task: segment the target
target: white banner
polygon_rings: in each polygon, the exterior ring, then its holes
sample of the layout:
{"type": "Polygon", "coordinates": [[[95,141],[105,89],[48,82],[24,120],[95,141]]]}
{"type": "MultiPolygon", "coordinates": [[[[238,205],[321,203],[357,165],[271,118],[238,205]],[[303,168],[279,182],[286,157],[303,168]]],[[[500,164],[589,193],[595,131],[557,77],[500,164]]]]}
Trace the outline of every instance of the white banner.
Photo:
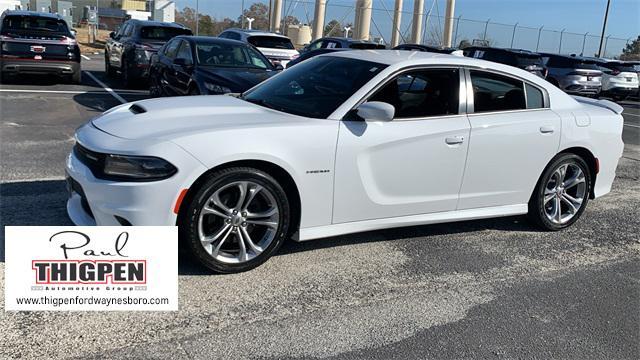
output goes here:
{"type": "Polygon", "coordinates": [[[169,226],[147,227],[143,226],[121,227],[114,226],[78,227],[40,227],[32,226],[22,227],[6,226],[5,231],[5,310],[104,311],[129,310],[144,311],[178,311],[178,228],[169,226]]]}

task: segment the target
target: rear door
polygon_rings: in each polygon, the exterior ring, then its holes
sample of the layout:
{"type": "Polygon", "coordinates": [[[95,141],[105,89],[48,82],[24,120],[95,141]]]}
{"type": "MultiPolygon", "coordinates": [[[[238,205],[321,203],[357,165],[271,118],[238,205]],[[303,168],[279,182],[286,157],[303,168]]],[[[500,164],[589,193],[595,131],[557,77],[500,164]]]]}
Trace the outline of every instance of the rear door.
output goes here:
{"type": "Polygon", "coordinates": [[[548,96],[544,90],[529,82],[501,73],[466,69],[467,84],[472,84],[469,95],[468,116],[471,128],[469,149],[463,182],[461,188],[458,210],[508,205],[526,204],[543,170],[558,151],[561,127],[560,118],[549,107],[548,96]]]}

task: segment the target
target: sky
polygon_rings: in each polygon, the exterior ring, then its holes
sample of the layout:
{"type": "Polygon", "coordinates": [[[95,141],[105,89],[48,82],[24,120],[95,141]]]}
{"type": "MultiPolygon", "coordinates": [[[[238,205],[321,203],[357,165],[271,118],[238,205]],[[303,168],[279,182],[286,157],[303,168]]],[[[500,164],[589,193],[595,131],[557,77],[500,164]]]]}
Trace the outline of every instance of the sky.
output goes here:
{"type": "MultiPolygon", "coordinates": [[[[530,48],[541,46],[540,51],[551,51],[557,47],[562,52],[580,52],[584,41],[585,53],[591,52],[593,47],[597,47],[602,26],[607,0],[456,0],[455,16],[463,19],[458,27],[457,40],[479,38],[484,37],[484,22],[490,19],[492,23],[497,23],[506,25],[489,25],[487,37],[494,39],[498,46],[510,46],[513,37],[514,47],[530,48]],[[567,33],[590,34],[585,39],[582,35],[564,34],[560,45],[560,32],[564,28],[567,33]],[[537,43],[538,33],[537,28],[544,26],[539,45],[537,43]],[[519,27],[514,36],[513,27],[517,22],[519,27]]],[[[606,34],[612,36],[609,45],[612,49],[619,49],[626,43],[626,39],[635,38],[640,34],[640,0],[611,0],[611,4],[606,34]]],[[[373,0],[373,21],[370,32],[375,35],[381,35],[386,39],[390,37],[391,29],[391,15],[384,9],[393,10],[395,0],[373,0]]],[[[199,7],[203,13],[207,13],[217,18],[229,17],[234,19],[239,16],[243,0],[199,0],[199,7]]],[[[335,18],[351,22],[354,15],[350,7],[355,4],[356,0],[328,0],[326,21],[335,18]]],[[[296,0],[283,0],[285,9],[290,8],[292,13],[304,23],[313,20],[314,0],[300,0],[296,7],[291,6],[296,0]]],[[[426,13],[431,8],[431,14],[444,16],[446,0],[424,0],[426,13]]],[[[414,0],[404,0],[402,30],[409,29],[414,0]]],[[[194,7],[197,0],[175,0],[177,7],[181,9],[185,6],[194,7]]],[[[442,20],[435,16],[430,19],[432,29],[442,28],[442,20]]],[[[255,2],[269,3],[268,0],[244,0],[245,9],[255,2]]],[[[430,30],[437,32],[442,30],[430,30]]]]}

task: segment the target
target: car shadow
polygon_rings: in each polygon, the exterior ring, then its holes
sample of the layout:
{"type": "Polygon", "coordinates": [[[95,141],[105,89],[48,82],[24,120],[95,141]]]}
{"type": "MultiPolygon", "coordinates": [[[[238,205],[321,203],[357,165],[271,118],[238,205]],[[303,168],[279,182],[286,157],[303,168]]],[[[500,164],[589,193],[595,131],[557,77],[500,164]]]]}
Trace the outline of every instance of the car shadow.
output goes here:
{"type": "Polygon", "coordinates": [[[2,85],[21,85],[45,87],[50,87],[63,85],[74,86],[87,86],[100,88],[100,86],[86,77],[83,77],[82,84],[69,84],[66,78],[55,75],[45,74],[38,75],[34,74],[21,74],[18,76],[10,76],[4,75],[2,79],[2,85]]]}
{"type": "MultiPolygon", "coordinates": [[[[0,225],[4,230],[4,226],[73,226],[66,213],[67,190],[64,180],[49,180],[45,181],[35,181],[0,183],[0,225]]],[[[275,256],[282,256],[305,251],[309,251],[374,242],[389,241],[399,241],[403,239],[420,238],[428,239],[432,237],[454,234],[461,234],[486,230],[529,232],[539,232],[539,230],[531,225],[521,216],[508,217],[398,228],[373,231],[339,236],[303,242],[287,241],[275,256]]],[[[184,249],[179,249],[179,275],[214,275],[207,269],[198,264],[184,249]]],[[[3,230],[0,236],[0,262],[4,262],[5,256],[4,249],[5,238],[3,230]]]]}

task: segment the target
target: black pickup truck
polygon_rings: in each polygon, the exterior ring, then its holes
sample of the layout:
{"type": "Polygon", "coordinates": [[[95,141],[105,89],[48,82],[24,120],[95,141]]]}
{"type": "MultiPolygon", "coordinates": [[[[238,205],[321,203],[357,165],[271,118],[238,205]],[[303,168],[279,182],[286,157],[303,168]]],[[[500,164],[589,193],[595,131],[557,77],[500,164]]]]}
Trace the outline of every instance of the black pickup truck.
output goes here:
{"type": "Polygon", "coordinates": [[[5,11],[0,18],[0,82],[5,76],[21,74],[37,74],[58,75],[73,83],[81,83],[80,50],[75,38],[62,17],[56,14],[43,13],[28,11],[5,11]]]}

